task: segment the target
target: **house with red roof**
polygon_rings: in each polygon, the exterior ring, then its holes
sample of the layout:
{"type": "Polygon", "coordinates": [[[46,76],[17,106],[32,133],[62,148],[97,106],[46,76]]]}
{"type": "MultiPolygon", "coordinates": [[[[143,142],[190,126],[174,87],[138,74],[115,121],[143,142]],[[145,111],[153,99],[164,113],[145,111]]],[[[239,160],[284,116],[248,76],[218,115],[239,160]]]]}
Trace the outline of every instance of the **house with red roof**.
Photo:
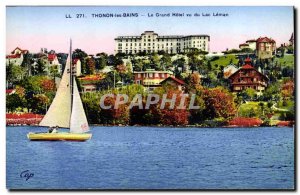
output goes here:
{"type": "Polygon", "coordinates": [[[162,85],[167,85],[173,88],[175,88],[181,91],[185,90],[184,89],[185,82],[179,79],[172,76],[171,76],[167,78],[161,82],[159,83],[162,85]]]}
{"type": "Polygon", "coordinates": [[[152,69],[148,69],[145,71],[137,71],[133,72],[134,76],[134,83],[143,85],[149,91],[153,91],[156,87],[160,87],[161,86],[161,82],[167,78],[173,75],[173,72],[169,71],[159,71],[152,69]]]}
{"type": "Polygon", "coordinates": [[[249,57],[245,60],[245,64],[239,69],[234,73],[228,77],[229,81],[230,81],[231,89],[234,92],[240,92],[248,88],[251,88],[257,91],[259,94],[266,89],[269,80],[268,77],[263,74],[254,68],[251,64],[251,60],[249,57]]]}
{"type": "Polygon", "coordinates": [[[23,50],[18,47],[14,49],[11,53],[12,54],[6,55],[6,65],[8,66],[9,64],[20,65],[22,64],[24,57],[24,55],[28,53],[28,50],[23,50]]]}
{"type": "Polygon", "coordinates": [[[61,74],[62,72],[62,66],[59,62],[57,55],[55,52],[51,52],[47,54],[46,68],[47,68],[49,72],[49,70],[51,67],[55,69],[57,69],[58,73],[61,74]]]}
{"type": "Polygon", "coordinates": [[[260,59],[269,59],[273,57],[273,55],[276,55],[276,43],[273,39],[266,37],[261,37],[256,40],[256,54],[259,60],[260,59]]]}

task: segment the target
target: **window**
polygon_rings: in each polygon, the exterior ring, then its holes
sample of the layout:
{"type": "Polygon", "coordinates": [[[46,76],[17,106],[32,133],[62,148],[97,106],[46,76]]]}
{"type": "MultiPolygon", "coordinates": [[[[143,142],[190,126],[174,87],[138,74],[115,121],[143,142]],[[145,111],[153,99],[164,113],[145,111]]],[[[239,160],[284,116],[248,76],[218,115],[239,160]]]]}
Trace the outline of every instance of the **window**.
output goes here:
{"type": "Polygon", "coordinates": [[[137,75],[138,78],[141,78],[141,74],[139,72],[137,75]]]}

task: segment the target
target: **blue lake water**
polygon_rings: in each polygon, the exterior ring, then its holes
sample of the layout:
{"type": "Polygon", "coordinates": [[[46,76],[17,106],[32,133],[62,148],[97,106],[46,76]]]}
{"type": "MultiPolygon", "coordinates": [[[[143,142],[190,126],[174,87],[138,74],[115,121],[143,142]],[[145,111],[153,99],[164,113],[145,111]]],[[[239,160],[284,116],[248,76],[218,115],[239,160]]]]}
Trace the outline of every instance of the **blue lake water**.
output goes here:
{"type": "Polygon", "coordinates": [[[45,131],[45,128],[35,127],[7,127],[7,164],[6,174],[7,188],[14,189],[147,189],[294,189],[294,128],[276,128],[272,127],[258,128],[165,128],[143,127],[91,127],[93,135],[92,139],[86,142],[30,142],[25,135],[30,131],[45,131]],[[27,170],[34,175],[27,180],[23,177],[19,177],[21,173],[27,170]]]}

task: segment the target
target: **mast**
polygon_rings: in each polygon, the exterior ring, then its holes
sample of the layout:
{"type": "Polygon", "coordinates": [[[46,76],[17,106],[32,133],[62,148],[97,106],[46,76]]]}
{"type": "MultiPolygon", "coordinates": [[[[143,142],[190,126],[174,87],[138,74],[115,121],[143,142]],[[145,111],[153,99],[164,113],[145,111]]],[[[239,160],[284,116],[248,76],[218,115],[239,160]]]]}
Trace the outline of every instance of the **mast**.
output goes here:
{"type": "Polygon", "coordinates": [[[72,39],[70,39],[70,49],[69,53],[70,57],[70,65],[69,63],[70,67],[69,65],[70,69],[70,85],[71,101],[71,107],[72,109],[73,99],[73,68],[72,63],[73,65],[72,58],[72,39]]]}

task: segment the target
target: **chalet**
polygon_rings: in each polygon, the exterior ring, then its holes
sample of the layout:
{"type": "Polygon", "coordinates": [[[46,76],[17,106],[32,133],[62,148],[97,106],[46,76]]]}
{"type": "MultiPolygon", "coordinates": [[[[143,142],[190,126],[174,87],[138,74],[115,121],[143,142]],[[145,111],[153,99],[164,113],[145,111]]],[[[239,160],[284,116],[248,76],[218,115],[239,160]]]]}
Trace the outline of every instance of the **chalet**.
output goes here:
{"type": "Polygon", "coordinates": [[[248,58],[245,61],[245,65],[244,65],[238,70],[234,73],[228,78],[230,82],[231,86],[231,90],[234,92],[240,92],[248,88],[252,88],[258,92],[259,93],[260,93],[266,89],[267,85],[269,79],[264,75],[254,68],[251,64],[251,60],[252,59],[248,58]]]}
{"type": "Polygon", "coordinates": [[[161,86],[161,82],[167,78],[173,75],[173,73],[169,71],[157,71],[153,69],[148,69],[145,71],[135,71],[134,74],[134,83],[136,84],[140,84],[147,88],[148,88],[149,91],[153,91],[154,89],[155,88],[161,86]]]}
{"type": "Polygon", "coordinates": [[[273,39],[266,37],[261,37],[257,39],[256,44],[256,54],[259,60],[260,59],[268,59],[274,57],[272,56],[276,54],[276,43],[273,39]]]}
{"type": "Polygon", "coordinates": [[[167,78],[160,83],[162,85],[167,85],[177,89],[181,91],[185,90],[184,89],[185,82],[172,76],[171,76],[167,78]]]}
{"type": "Polygon", "coordinates": [[[10,64],[19,65],[19,67],[22,63],[24,58],[24,55],[28,53],[28,50],[23,50],[18,47],[16,48],[12,51],[10,55],[6,55],[6,65],[8,66],[10,64]]]}

